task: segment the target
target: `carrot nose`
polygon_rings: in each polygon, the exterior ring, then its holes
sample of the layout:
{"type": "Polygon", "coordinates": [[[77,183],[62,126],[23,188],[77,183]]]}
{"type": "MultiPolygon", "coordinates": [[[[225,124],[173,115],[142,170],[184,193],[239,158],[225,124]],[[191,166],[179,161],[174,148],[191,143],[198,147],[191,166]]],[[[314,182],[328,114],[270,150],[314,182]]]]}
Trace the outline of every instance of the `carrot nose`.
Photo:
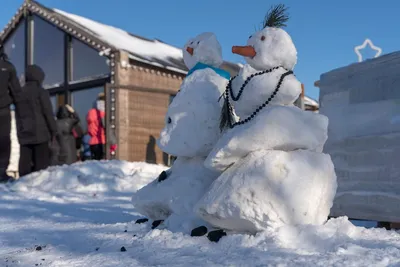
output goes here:
{"type": "Polygon", "coordinates": [[[195,50],[191,47],[187,47],[186,51],[191,55],[193,55],[194,51],[195,50]]]}
{"type": "Polygon", "coordinates": [[[255,49],[251,46],[233,46],[232,49],[232,53],[237,54],[242,56],[247,57],[253,58],[256,54],[256,53],[255,49]]]}

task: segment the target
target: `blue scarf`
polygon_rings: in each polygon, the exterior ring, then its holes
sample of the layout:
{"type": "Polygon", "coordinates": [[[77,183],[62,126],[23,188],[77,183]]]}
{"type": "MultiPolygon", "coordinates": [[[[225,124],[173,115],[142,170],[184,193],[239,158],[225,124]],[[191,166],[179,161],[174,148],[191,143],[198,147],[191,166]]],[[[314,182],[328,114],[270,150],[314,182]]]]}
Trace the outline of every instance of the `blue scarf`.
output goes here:
{"type": "Polygon", "coordinates": [[[224,78],[228,80],[230,79],[230,73],[222,69],[218,68],[199,62],[191,69],[189,71],[186,77],[190,76],[191,74],[197,70],[199,70],[209,68],[213,70],[219,75],[224,78]]]}

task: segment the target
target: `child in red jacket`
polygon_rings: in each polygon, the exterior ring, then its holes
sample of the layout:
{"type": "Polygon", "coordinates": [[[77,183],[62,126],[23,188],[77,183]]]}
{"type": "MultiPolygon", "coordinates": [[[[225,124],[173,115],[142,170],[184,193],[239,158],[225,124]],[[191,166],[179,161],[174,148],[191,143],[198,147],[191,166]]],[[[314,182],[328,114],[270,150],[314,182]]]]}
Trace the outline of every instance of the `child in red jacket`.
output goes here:
{"type": "Polygon", "coordinates": [[[105,98],[104,93],[100,93],[97,98],[96,103],[94,108],[90,109],[87,115],[87,121],[88,133],[90,137],[89,143],[92,156],[92,159],[96,160],[100,160],[104,158],[104,154],[106,141],[105,136],[105,123],[104,125],[105,117],[105,98]]]}

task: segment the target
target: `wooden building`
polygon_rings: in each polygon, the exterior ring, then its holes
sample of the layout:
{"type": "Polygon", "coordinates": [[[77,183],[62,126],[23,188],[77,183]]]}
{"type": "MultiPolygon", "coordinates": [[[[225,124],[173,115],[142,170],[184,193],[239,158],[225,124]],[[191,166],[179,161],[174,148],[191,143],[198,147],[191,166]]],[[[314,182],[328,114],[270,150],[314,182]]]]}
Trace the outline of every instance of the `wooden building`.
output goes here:
{"type": "MultiPolygon", "coordinates": [[[[49,91],[54,109],[63,104],[71,104],[79,115],[86,129],[85,117],[100,92],[106,92],[107,133],[115,132],[119,143],[116,154],[110,154],[106,157],[134,161],[141,161],[167,163],[167,157],[156,147],[155,140],[164,125],[164,117],[170,102],[177,91],[188,70],[183,62],[181,49],[164,43],[158,40],[151,40],[128,33],[122,30],[58,10],[48,8],[35,1],[25,1],[0,35],[1,43],[16,69],[21,82],[24,82],[24,68],[30,64],[37,64],[43,69],[46,75],[44,86],[49,91]]],[[[222,67],[234,74],[238,71],[239,65],[225,62],[222,67]]]]}
{"type": "MultiPolygon", "coordinates": [[[[44,86],[50,93],[54,111],[61,105],[67,103],[74,107],[81,119],[83,128],[86,128],[85,117],[100,92],[106,92],[106,130],[108,136],[112,133],[116,135],[118,142],[117,153],[108,153],[106,158],[133,161],[146,161],[152,163],[169,164],[168,156],[157,148],[155,141],[164,125],[165,115],[169,104],[179,88],[187,72],[183,61],[181,49],[167,44],[159,40],[150,40],[92,20],[55,9],[48,8],[33,0],[25,0],[16,13],[0,34],[0,42],[17,70],[21,83],[24,81],[24,70],[27,65],[36,64],[42,68],[46,75],[44,86]]],[[[222,67],[233,75],[239,71],[240,65],[224,61],[222,67]]]]}

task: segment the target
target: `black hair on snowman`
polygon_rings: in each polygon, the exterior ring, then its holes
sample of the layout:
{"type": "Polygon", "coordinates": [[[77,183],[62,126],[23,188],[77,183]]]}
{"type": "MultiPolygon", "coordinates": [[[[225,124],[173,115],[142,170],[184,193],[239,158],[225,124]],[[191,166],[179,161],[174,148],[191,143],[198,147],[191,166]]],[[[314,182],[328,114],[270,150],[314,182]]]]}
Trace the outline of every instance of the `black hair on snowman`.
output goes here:
{"type": "Polygon", "coordinates": [[[288,8],[283,4],[278,4],[278,5],[271,7],[267,14],[266,15],[263,22],[263,28],[270,27],[278,28],[287,27],[286,23],[289,19],[289,16],[287,12],[288,8]]]}

